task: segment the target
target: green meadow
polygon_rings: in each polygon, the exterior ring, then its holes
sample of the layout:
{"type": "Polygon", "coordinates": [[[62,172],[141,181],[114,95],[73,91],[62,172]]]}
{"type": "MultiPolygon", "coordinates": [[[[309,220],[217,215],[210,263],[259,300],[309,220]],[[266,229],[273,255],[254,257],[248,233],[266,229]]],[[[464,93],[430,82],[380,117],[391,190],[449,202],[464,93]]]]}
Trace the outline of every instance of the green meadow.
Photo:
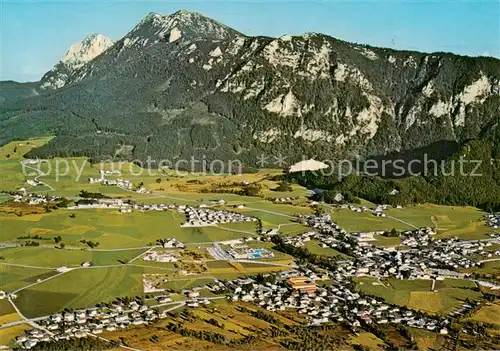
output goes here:
{"type": "Polygon", "coordinates": [[[16,302],[22,313],[29,317],[43,316],[67,308],[79,308],[90,307],[98,303],[113,301],[117,297],[143,295],[142,278],[143,273],[165,273],[157,269],[132,266],[89,269],[77,269],[19,292],[16,302]]]}
{"type": "Polygon", "coordinates": [[[434,314],[448,314],[462,305],[467,299],[472,300],[480,299],[482,296],[481,292],[475,291],[470,288],[474,287],[467,280],[461,283],[447,281],[436,283],[435,291],[431,291],[432,282],[429,280],[409,280],[385,279],[381,281],[374,278],[354,278],[356,285],[356,289],[364,293],[382,298],[388,302],[394,304],[404,306],[434,314]]]}
{"type": "Polygon", "coordinates": [[[48,269],[52,269],[63,266],[70,267],[78,267],[84,262],[91,262],[93,266],[114,265],[119,264],[122,262],[126,262],[146,251],[146,249],[138,249],[121,251],[89,251],[85,249],[79,250],[59,249],[55,248],[35,247],[18,247],[14,248],[5,248],[0,250],[0,255],[5,259],[1,262],[30,266],[45,267],[48,269]]]}
{"type": "MultiPolygon", "coordinates": [[[[80,240],[90,240],[94,242],[99,242],[99,249],[116,248],[125,248],[144,247],[151,243],[155,243],[157,239],[173,237],[183,242],[194,243],[237,239],[245,235],[241,233],[225,230],[215,227],[185,228],[179,227],[185,220],[184,215],[172,210],[163,212],[153,211],[141,212],[135,211],[131,213],[121,214],[116,210],[94,209],[73,210],[61,209],[52,212],[39,215],[28,215],[21,217],[0,214],[1,231],[0,236],[0,241],[15,241],[18,237],[28,235],[37,235],[51,239],[56,236],[61,236],[64,244],[85,246],[79,243],[80,240]],[[70,218],[71,213],[75,213],[75,218],[70,218]]],[[[42,240],[41,244],[51,244],[54,242],[42,240]]],[[[254,223],[252,229],[256,230],[254,223]]]]}
{"type": "Polygon", "coordinates": [[[0,289],[6,292],[10,292],[36,282],[39,279],[43,279],[55,274],[57,273],[53,270],[49,269],[38,269],[14,266],[0,264],[0,289]]]}

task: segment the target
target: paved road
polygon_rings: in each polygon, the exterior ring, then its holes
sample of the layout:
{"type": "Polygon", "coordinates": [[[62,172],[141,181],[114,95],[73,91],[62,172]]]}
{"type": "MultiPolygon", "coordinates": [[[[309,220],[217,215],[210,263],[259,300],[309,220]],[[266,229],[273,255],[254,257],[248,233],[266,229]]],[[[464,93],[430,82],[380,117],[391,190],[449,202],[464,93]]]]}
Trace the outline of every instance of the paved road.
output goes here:
{"type": "Polygon", "coordinates": [[[10,296],[8,298],[9,303],[13,306],[13,307],[17,313],[21,318],[24,323],[28,324],[37,329],[43,330],[45,332],[49,335],[52,336],[53,334],[52,332],[43,327],[36,323],[34,319],[30,319],[24,316],[12,300],[10,296]]]}
{"type": "Polygon", "coordinates": [[[132,263],[144,255],[152,251],[155,247],[150,247],[149,249],[143,252],[137,256],[131,259],[128,263],[132,263]]]}
{"type": "Polygon", "coordinates": [[[500,258],[493,258],[491,259],[487,259],[479,261],[481,263],[489,262],[500,261],[500,258]]]}
{"type": "MultiPolygon", "coordinates": [[[[385,218],[389,218],[397,221],[411,227],[415,229],[420,229],[420,228],[410,223],[393,216],[390,215],[386,212],[384,212],[386,216],[385,218]]],[[[373,210],[369,209],[368,211],[372,212],[373,214],[377,213],[373,210]]]]}
{"type": "Polygon", "coordinates": [[[393,216],[389,215],[386,212],[386,218],[388,218],[392,219],[409,226],[415,229],[420,229],[420,228],[410,223],[393,216]]]}
{"type": "Polygon", "coordinates": [[[281,213],[278,212],[261,209],[249,207],[247,207],[248,209],[258,211],[263,212],[280,216],[290,218],[295,219],[298,217],[290,215],[281,213]]]}

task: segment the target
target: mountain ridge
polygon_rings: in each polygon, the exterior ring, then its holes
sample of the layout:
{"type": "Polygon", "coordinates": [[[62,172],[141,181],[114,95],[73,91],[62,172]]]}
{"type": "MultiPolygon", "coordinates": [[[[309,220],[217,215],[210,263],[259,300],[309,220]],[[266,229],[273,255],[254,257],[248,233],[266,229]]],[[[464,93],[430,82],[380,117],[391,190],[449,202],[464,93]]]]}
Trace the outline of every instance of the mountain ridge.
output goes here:
{"type": "MultiPolygon", "coordinates": [[[[323,34],[311,33],[298,36],[285,35],[278,38],[246,36],[200,14],[180,11],[170,15],[149,14],[128,33],[102,53],[73,72],[62,89],[53,90],[56,94],[44,94],[14,103],[0,120],[6,124],[17,111],[36,115],[40,109],[51,111],[45,119],[47,132],[54,132],[58,137],[36,153],[40,156],[72,154],[96,157],[142,157],[150,153],[157,158],[177,158],[203,154],[210,158],[232,159],[237,156],[252,165],[259,153],[285,153],[296,160],[306,153],[324,158],[366,157],[421,147],[442,140],[463,141],[480,137],[498,124],[500,99],[498,89],[500,61],[493,58],[473,58],[445,53],[430,54],[381,48],[345,42],[323,34]],[[75,147],[71,152],[65,145],[82,135],[64,125],[62,114],[80,116],[81,132],[99,146],[92,148],[75,147]],[[122,154],[123,145],[129,145],[127,154],[122,154]],[[56,112],[50,109],[59,106],[56,112]]],[[[8,139],[4,132],[0,140],[8,139]]]]}

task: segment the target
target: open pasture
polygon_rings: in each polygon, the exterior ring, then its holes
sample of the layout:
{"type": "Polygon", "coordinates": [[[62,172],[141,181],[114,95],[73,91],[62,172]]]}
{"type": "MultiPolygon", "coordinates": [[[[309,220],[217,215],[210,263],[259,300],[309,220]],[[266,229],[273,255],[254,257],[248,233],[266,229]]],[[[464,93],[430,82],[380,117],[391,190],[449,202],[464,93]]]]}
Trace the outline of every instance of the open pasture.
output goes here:
{"type": "Polygon", "coordinates": [[[427,280],[404,280],[390,279],[379,281],[374,278],[355,278],[356,289],[368,294],[380,297],[390,303],[408,307],[430,313],[439,314],[448,314],[462,305],[467,299],[472,300],[480,299],[482,293],[462,287],[447,287],[439,289],[435,292],[430,290],[431,286],[431,281],[427,280]]]}
{"type": "Polygon", "coordinates": [[[48,269],[40,269],[7,265],[0,262],[0,278],[1,286],[0,290],[2,290],[6,292],[10,292],[28,285],[34,283],[39,279],[43,279],[55,274],[57,273],[52,270],[48,269]]]}
{"type": "Polygon", "coordinates": [[[485,238],[487,233],[491,232],[490,228],[486,227],[483,220],[484,212],[476,208],[467,206],[445,206],[430,204],[409,206],[402,209],[392,209],[386,212],[390,215],[419,227],[427,226],[437,230],[437,238],[457,236],[463,239],[478,239],[485,238]]]}
{"type": "Polygon", "coordinates": [[[111,251],[90,251],[85,249],[79,250],[61,249],[41,247],[18,247],[14,248],[7,248],[0,250],[0,254],[5,258],[3,262],[23,265],[45,267],[48,269],[52,269],[63,266],[70,267],[78,267],[84,262],[91,262],[93,266],[112,265],[117,265],[122,262],[126,262],[144,252],[147,249],[111,251]]]}
{"type": "Polygon", "coordinates": [[[18,336],[24,335],[26,330],[30,330],[33,329],[31,325],[25,324],[19,324],[21,325],[17,325],[7,328],[1,329],[0,334],[0,346],[5,345],[5,346],[9,346],[11,344],[12,340],[18,336]]]}
{"type": "Polygon", "coordinates": [[[332,257],[339,257],[337,256],[350,257],[334,249],[329,247],[325,247],[325,248],[321,247],[319,242],[312,240],[305,243],[305,248],[310,252],[317,255],[332,257]]]}
{"type": "Polygon", "coordinates": [[[347,209],[334,209],[332,212],[334,220],[347,231],[355,232],[362,231],[389,231],[394,228],[399,231],[411,230],[415,227],[430,227],[437,230],[436,238],[441,238],[457,236],[465,240],[486,238],[488,233],[492,232],[491,228],[486,227],[483,218],[485,213],[477,208],[465,206],[445,206],[430,204],[424,204],[422,205],[412,205],[401,209],[391,208],[386,211],[387,217],[377,217],[369,212],[360,213],[351,211],[347,209]]]}
{"type": "Polygon", "coordinates": [[[23,158],[26,153],[35,148],[41,147],[49,142],[54,136],[47,136],[43,137],[31,138],[27,140],[17,141],[13,141],[6,144],[0,147],[0,161],[7,160],[18,160],[23,158]]]}
{"type": "MultiPolygon", "coordinates": [[[[94,242],[99,242],[99,249],[144,247],[151,243],[155,243],[157,239],[173,237],[182,242],[193,243],[198,243],[237,239],[247,235],[237,231],[225,230],[215,227],[185,228],[179,227],[185,220],[183,215],[174,211],[156,212],[135,212],[122,214],[115,210],[92,209],[78,210],[71,210],[62,209],[39,215],[35,217],[27,216],[20,217],[13,215],[0,215],[0,221],[3,229],[0,233],[0,241],[16,241],[18,237],[28,235],[38,235],[52,239],[56,236],[61,236],[63,244],[86,247],[79,240],[90,240],[94,242]],[[75,213],[75,218],[69,218],[71,213],[75,213]]],[[[252,224],[253,232],[256,224],[252,224]]],[[[41,244],[47,242],[43,240],[41,244]]]]}
{"type": "Polygon", "coordinates": [[[364,212],[360,213],[352,211],[348,209],[334,209],[332,215],[334,220],[344,229],[349,232],[387,231],[389,231],[394,228],[399,231],[410,230],[413,228],[408,225],[387,217],[385,218],[377,217],[370,212],[364,212]]]}
{"type": "Polygon", "coordinates": [[[473,321],[485,323],[494,324],[500,325],[500,302],[496,301],[498,302],[492,303],[488,303],[480,308],[470,319],[473,321]]]}
{"type": "Polygon", "coordinates": [[[153,268],[148,268],[132,266],[125,266],[121,267],[77,269],[19,292],[16,302],[22,313],[29,317],[42,316],[68,308],[77,308],[90,307],[98,303],[112,301],[117,297],[143,295],[142,277],[143,273],[164,273],[164,271],[153,268]]]}

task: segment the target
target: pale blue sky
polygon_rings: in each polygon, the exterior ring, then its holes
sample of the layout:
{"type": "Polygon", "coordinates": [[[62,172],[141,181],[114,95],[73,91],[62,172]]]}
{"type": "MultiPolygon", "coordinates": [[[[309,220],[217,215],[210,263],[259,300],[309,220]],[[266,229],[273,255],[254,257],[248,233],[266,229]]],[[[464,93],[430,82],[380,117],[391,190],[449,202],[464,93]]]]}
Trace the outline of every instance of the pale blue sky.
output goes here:
{"type": "Polygon", "coordinates": [[[242,32],[251,35],[279,36],[283,34],[301,34],[307,32],[322,32],[343,40],[399,49],[409,49],[429,52],[444,51],[468,55],[487,55],[500,57],[500,0],[466,1],[304,1],[223,1],[86,1],[0,0],[0,47],[1,51],[0,80],[32,81],[37,80],[61,58],[72,43],[79,41],[87,34],[101,33],[113,39],[121,38],[150,11],[166,14],[182,9],[200,12],[242,32]]]}

